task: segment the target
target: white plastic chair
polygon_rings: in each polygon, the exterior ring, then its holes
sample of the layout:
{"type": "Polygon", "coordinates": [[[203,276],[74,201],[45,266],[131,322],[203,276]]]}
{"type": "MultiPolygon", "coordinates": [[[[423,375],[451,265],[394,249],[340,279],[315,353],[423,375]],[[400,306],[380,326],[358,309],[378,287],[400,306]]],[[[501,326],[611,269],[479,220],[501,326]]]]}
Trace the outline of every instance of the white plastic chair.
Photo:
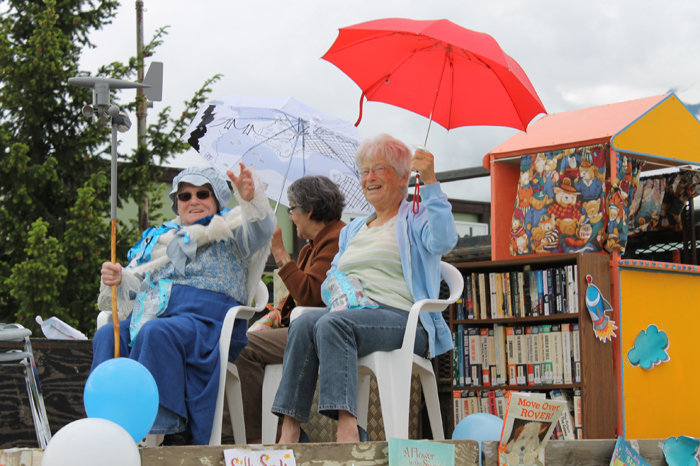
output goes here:
{"type": "MultiPolygon", "coordinates": [[[[440,410],[436,379],[430,360],[418,356],[413,353],[419,312],[442,312],[449,304],[453,304],[461,297],[464,284],[460,271],[450,264],[441,261],[441,275],[449,287],[450,295],[447,300],[427,299],[415,302],[410,311],[402,347],[391,352],[376,352],[358,359],[358,424],[366,429],[369,403],[370,375],[375,374],[377,381],[386,438],[408,439],[408,431],[410,404],[411,376],[414,371],[419,374],[434,440],[444,440],[444,432],[440,410]]],[[[276,435],[276,421],[274,425],[274,432],[265,424],[266,414],[266,395],[271,393],[270,408],[279,384],[282,365],[278,367],[267,365],[263,387],[263,443],[267,443],[266,436],[276,435]],[[279,379],[268,382],[268,367],[272,371],[279,371],[279,379]]],[[[296,307],[290,317],[290,321],[307,312],[324,308],[312,308],[296,307]]]]}
{"type": "MultiPolygon", "coordinates": [[[[209,442],[210,447],[221,445],[221,437],[223,417],[224,394],[226,394],[234,437],[237,444],[245,444],[246,438],[240,381],[236,367],[228,361],[228,356],[232,331],[236,319],[248,320],[256,313],[264,310],[268,302],[269,292],[264,282],[259,281],[255,291],[254,300],[254,306],[237,306],[229,309],[223,323],[219,341],[220,364],[219,369],[219,385],[212,431],[209,442]]],[[[111,312],[102,311],[97,319],[97,328],[111,321],[111,312]]],[[[158,446],[162,440],[162,435],[149,435],[146,440],[146,446],[158,446]]]]}
{"type": "Polygon", "coordinates": [[[20,365],[24,367],[25,373],[25,380],[30,406],[38,443],[43,450],[51,439],[51,433],[41,390],[30,340],[31,331],[18,324],[0,324],[0,342],[24,342],[24,351],[12,350],[0,354],[0,365],[20,365]]]}

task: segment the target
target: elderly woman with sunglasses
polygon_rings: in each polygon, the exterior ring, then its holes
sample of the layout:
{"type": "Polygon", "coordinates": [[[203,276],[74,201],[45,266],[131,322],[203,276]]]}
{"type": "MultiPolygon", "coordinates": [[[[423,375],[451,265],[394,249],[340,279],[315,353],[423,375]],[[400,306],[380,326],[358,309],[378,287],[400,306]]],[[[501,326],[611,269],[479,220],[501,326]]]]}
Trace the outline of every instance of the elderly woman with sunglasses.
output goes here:
{"type": "MultiPolygon", "coordinates": [[[[102,282],[98,303],[100,310],[111,310],[111,285],[117,285],[117,301],[120,323],[120,354],[140,362],[152,373],[158,386],[160,407],[151,434],[166,434],[165,444],[208,444],[213,422],[218,381],[219,354],[218,343],[224,316],[230,307],[250,303],[267,259],[275,223],[263,185],[250,169],[241,164],[240,176],[228,171],[239,206],[230,210],[225,208],[231,199],[231,191],[226,180],[213,169],[193,167],[183,170],[174,179],[170,198],[176,219],[146,230],[141,240],[129,251],[127,267],[107,262],[102,265],[102,282]]],[[[112,324],[108,324],[97,331],[93,340],[93,368],[113,356],[114,340],[112,324]]],[[[246,322],[238,320],[233,329],[230,357],[233,361],[247,343],[246,322]]]]}
{"type": "MultiPolygon", "coordinates": [[[[405,144],[386,134],[361,142],[354,160],[361,173],[361,184],[365,197],[375,210],[370,216],[355,219],[341,231],[338,251],[322,287],[324,300],[328,306],[329,283],[339,272],[359,280],[366,296],[378,304],[378,308],[347,309],[336,312],[312,311],[298,317],[290,325],[284,360],[282,380],[271,411],[284,417],[280,443],[294,443],[307,439],[299,424],[308,421],[317,375],[319,380],[319,412],[338,421],[337,438],[338,442],[353,442],[369,440],[367,433],[357,426],[357,408],[358,358],[377,351],[391,351],[401,346],[410,309],[415,301],[429,298],[436,299],[439,293],[441,256],[451,251],[458,239],[450,204],[436,179],[432,154],[419,150],[413,157],[405,144]],[[425,185],[421,190],[421,201],[418,213],[414,213],[410,202],[406,200],[410,170],[418,170],[425,185]]],[[[440,313],[421,313],[414,348],[416,354],[432,358],[453,348],[450,330],[440,313]]]]}

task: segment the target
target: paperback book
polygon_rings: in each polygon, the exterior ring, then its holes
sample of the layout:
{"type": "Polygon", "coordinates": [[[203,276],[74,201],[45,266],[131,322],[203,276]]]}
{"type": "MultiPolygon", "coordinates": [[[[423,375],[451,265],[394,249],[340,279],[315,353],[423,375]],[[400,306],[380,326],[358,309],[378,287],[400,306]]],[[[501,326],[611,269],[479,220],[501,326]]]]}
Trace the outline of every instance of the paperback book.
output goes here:
{"type": "Polygon", "coordinates": [[[544,454],[546,445],[562,414],[566,408],[566,401],[544,399],[533,396],[535,394],[520,392],[510,392],[508,400],[498,453],[498,460],[499,466],[544,466],[544,454]]]}

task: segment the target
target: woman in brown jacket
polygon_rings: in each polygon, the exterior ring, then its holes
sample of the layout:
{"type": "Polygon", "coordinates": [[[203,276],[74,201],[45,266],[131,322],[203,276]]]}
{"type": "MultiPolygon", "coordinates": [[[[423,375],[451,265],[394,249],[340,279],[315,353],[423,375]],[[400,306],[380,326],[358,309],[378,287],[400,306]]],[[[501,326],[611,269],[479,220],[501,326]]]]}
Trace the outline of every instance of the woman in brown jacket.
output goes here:
{"type": "Polygon", "coordinates": [[[340,230],[346,225],[340,219],[345,202],[342,194],[336,184],[324,176],[308,176],[299,179],[290,185],[287,192],[290,205],[288,209],[291,219],[296,226],[298,236],[309,241],[300,251],[298,261],[294,262],[284,248],[280,227],[275,230],[272,240],[271,251],[279,268],[278,273],[290,293],[279,302],[277,308],[281,314],[281,328],[248,333],[249,343],[242,351],[235,363],[238,369],[242,390],[247,443],[261,443],[261,420],[262,388],[265,365],[270,364],[281,364],[286,346],[290,313],[296,305],[321,307],[325,306],[321,297],[321,286],[333,259],[338,251],[338,241],[340,230]]]}

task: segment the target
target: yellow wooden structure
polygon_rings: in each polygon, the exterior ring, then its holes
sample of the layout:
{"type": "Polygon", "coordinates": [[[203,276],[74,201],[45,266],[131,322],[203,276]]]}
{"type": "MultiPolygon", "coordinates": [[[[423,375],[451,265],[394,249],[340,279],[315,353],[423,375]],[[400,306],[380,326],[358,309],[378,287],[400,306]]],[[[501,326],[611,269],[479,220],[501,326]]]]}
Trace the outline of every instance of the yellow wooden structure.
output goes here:
{"type": "MultiPolygon", "coordinates": [[[[696,344],[700,327],[700,313],[696,308],[695,290],[700,290],[700,267],[635,260],[622,260],[616,250],[610,257],[612,319],[618,323],[618,337],[613,340],[614,350],[617,387],[610,387],[610,396],[616,396],[618,416],[617,434],[630,438],[662,438],[681,435],[700,437],[700,405],[695,396],[695,390],[700,382],[700,353],[696,344]],[[653,324],[668,334],[670,360],[647,370],[630,364],[627,355],[640,331],[653,324]]],[[[509,259],[509,232],[518,183],[521,155],[601,143],[610,144],[608,179],[613,179],[617,174],[615,159],[620,152],[645,161],[644,171],[688,165],[700,168],[700,123],[674,94],[663,95],[549,115],[543,117],[490,152],[484,158],[484,167],[491,170],[492,260],[509,259]]]]}

